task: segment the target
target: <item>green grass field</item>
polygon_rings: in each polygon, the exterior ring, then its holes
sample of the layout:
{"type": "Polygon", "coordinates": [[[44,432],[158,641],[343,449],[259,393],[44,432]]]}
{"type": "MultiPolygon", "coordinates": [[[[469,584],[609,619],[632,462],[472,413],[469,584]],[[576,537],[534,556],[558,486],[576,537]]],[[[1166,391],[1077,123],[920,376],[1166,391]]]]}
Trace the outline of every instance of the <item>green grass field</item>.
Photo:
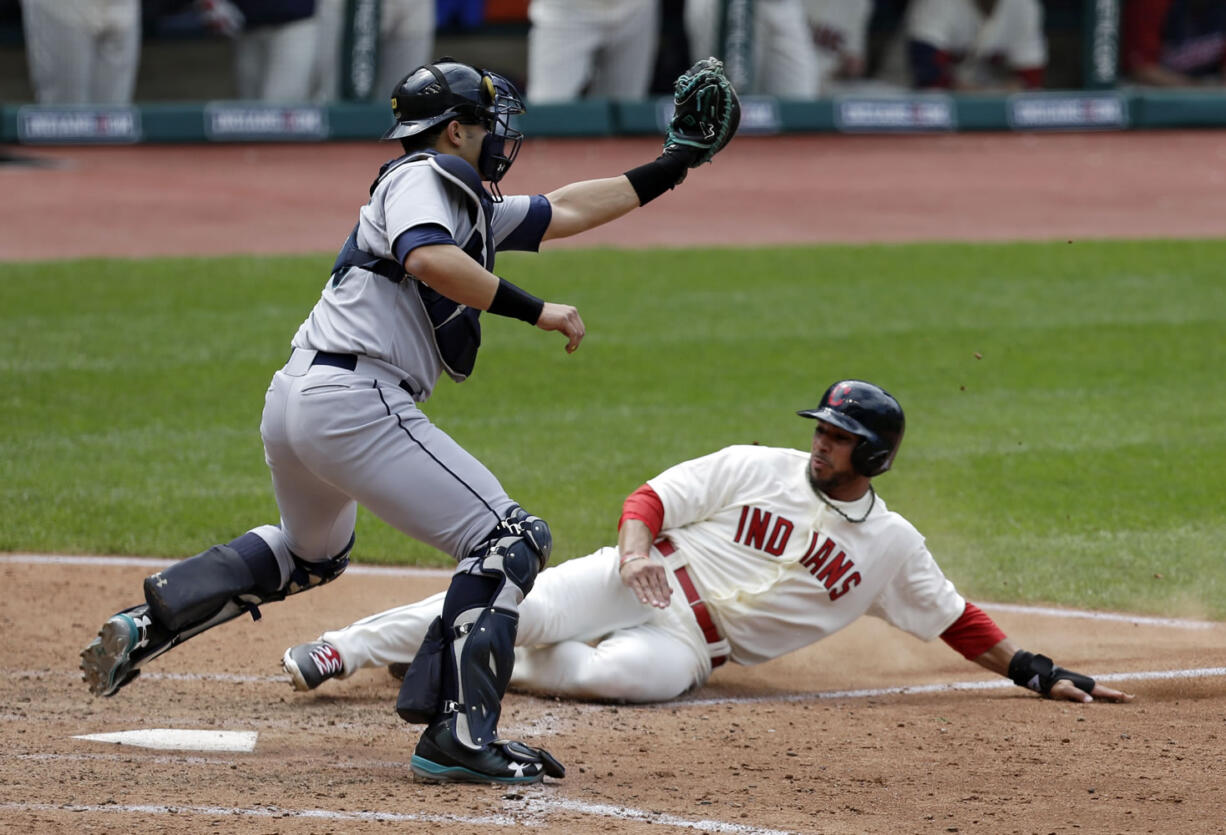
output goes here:
{"type": "MultiPolygon", "coordinates": [[[[807,448],[812,424],[793,416],[838,377],[857,376],[879,382],[901,399],[909,428],[895,470],[876,481],[881,495],[920,528],[945,571],[968,597],[1226,618],[1226,524],[1222,511],[1226,489],[1226,241],[985,245],[932,245],[653,252],[572,251],[500,258],[498,271],[538,294],[579,306],[589,331],[580,352],[567,357],[560,336],[487,315],[485,343],[475,376],[461,387],[442,381],[425,411],[496,473],[514,498],[552,523],[556,559],[611,544],[623,495],[671,463],[736,442],[807,448]]],[[[258,433],[263,391],[325,280],[332,256],[69,262],[0,265],[0,551],[188,555],[276,517],[258,433]]],[[[356,559],[446,565],[447,558],[402,536],[362,511],[356,559]]]]}

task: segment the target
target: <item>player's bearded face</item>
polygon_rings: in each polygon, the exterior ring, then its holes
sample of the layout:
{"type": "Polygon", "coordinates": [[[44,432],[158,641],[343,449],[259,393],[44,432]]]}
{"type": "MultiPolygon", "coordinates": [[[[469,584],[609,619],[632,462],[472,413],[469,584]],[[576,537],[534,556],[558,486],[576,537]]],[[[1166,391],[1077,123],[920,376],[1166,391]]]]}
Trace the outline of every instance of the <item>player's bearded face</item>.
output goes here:
{"type": "Polygon", "coordinates": [[[857,475],[851,464],[851,454],[860,438],[838,428],[819,421],[817,429],[814,435],[808,471],[808,478],[812,487],[829,495],[837,494],[842,486],[856,479],[857,475]]]}

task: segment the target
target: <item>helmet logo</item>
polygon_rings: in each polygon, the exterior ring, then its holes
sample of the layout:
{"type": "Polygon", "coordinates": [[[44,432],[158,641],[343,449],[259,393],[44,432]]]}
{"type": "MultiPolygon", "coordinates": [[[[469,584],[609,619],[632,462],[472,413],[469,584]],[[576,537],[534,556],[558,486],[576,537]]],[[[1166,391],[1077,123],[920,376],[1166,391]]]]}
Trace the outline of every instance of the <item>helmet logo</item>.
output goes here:
{"type": "Polygon", "coordinates": [[[844,402],[848,393],[851,391],[851,384],[844,382],[835,388],[831,393],[827,403],[832,406],[841,406],[844,402]]]}
{"type": "Polygon", "coordinates": [[[482,90],[486,97],[488,102],[492,104],[496,101],[497,95],[493,80],[487,73],[482,76],[482,90]]]}

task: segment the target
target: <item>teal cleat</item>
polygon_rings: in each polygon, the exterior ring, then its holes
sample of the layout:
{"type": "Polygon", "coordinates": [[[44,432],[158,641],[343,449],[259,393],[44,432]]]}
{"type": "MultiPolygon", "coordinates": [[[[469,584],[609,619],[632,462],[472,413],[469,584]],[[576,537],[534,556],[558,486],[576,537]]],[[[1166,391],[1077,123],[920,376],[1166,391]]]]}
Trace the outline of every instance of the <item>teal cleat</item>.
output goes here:
{"type": "Polygon", "coordinates": [[[414,775],[421,781],[509,784],[529,784],[542,782],[545,775],[561,779],[565,774],[564,767],[546,751],[514,741],[497,740],[478,749],[473,749],[463,745],[456,740],[449,720],[433,722],[423,734],[410,761],[410,767],[414,775]]]}
{"type": "Polygon", "coordinates": [[[110,696],[137,677],[140,671],[131,665],[131,655],[141,641],[142,630],[132,616],[120,612],[108,619],[98,632],[98,636],[82,651],[80,668],[91,692],[97,696],[110,696]]]}

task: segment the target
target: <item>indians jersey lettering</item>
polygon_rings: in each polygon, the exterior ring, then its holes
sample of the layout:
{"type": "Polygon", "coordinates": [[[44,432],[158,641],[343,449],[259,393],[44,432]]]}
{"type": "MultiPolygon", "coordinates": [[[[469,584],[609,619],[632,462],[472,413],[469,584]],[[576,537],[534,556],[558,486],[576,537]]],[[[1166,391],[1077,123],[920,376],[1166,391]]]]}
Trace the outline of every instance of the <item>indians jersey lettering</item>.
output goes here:
{"type": "Polygon", "coordinates": [[[965,602],[932,559],[917,529],[870,494],[853,503],[832,502],[854,519],[873,509],[859,524],[846,520],[815,493],[807,478],[808,452],[753,446],[733,446],[673,467],[648,482],[664,504],[663,533],[677,549],[664,562],[674,566],[684,564],[731,647],[732,659],[744,665],[762,662],[824,638],[865,614],[872,614],[926,641],[939,635],[962,614],[965,602]]]}

